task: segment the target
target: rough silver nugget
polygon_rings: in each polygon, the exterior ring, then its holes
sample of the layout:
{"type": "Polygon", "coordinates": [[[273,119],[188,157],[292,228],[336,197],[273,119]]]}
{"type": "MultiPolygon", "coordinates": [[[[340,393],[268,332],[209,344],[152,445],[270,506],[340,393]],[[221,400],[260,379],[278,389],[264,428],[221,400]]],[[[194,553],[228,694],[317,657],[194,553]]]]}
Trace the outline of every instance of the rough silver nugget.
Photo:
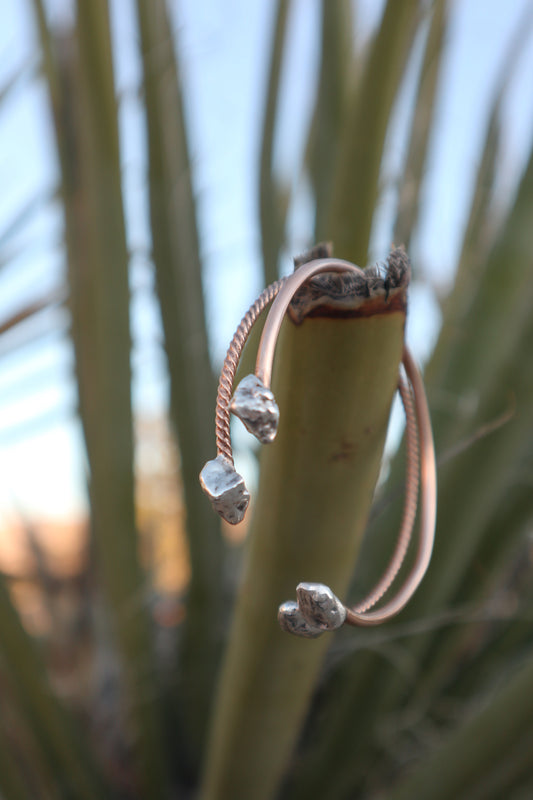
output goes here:
{"type": "Polygon", "coordinates": [[[246,488],[243,477],[237,473],[231,463],[223,455],[218,455],[216,458],[207,462],[200,473],[200,483],[203,490],[209,497],[215,510],[230,524],[237,524],[243,520],[249,502],[250,496],[246,488]]]}
{"type": "Polygon", "coordinates": [[[279,606],[278,615],[278,620],[281,628],[285,631],[301,637],[310,638],[316,638],[322,634],[323,630],[315,626],[308,623],[302,615],[297,603],[294,601],[288,601],[279,606]]]}
{"type": "Polygon", "coordinates": [[[297,587],[298,606],[303,617],[309,624],[317,627],[322,630],[334,630],[342,626],[346,618],[346,608],[327,585],[319,583],[300,583],[297,587]]]}
{"type": "Polygon", "coordinates": [[[273,394],[256,375],[250,374],[239,383],[230,403],[230,411],[241,419],[247,429],[262,443],[271,443],[276,436],[279,419],[279,410],[273,394]]]}

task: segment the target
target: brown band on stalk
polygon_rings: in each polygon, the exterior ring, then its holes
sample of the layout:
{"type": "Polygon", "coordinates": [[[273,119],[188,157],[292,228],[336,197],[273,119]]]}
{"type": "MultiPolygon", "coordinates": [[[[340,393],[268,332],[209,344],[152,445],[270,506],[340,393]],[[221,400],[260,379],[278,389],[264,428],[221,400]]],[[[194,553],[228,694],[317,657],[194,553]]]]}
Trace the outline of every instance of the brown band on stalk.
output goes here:
{"type": "MultiPolygon", "coordinates": [[[[366,268],[360,275],[351,273],[326,273],[314,276],[295,293],[288,310],[289,317],[296,324],[301,324],[306,317],[355,318],[398,312],[406,313],[407,301],[406,292],[410,278],[410,261],[402,247],[392,250],[385,264],[366,268]]],[[[331,245],[319,245],[294,261],[296,267],[320,257],[331,257],[331,245]]]]}

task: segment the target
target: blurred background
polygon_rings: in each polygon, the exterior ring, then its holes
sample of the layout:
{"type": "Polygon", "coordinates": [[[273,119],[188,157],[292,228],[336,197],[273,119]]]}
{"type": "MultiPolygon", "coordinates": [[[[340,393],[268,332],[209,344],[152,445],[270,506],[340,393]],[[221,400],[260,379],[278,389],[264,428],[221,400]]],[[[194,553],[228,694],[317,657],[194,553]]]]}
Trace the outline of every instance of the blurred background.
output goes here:
{"type": "MultiPolygon", "coordinates": [[[[500,703],[498,715],[482,722],[482,731],[501,730],[502,709],[517,710],[504,692],[533,690],[531,644],[532,392],[533,206],[533,14],[530,0],[473,2],[431,0],[227,0],[153,0],[3,0],[0,4],[0,422],[0,685],[4,698],[0,723],[0,788],[3,797],[194,797],[200,781],[214,683],[229,622],[245,530],[221,530],[197,486],[197,473],[213,452],[216,377],[235,326],[264,285],[292,271],[292,258],[319,240],[332,240],[336,255],[363,265],[385,260],[392,243],[405,245],[413,265],[406,336],[426,375],[442,469],[440,580],[435,580],[389,643],[362,639],[355,675],[352,652],[331,663],[328,671],[359,686],[347,707],[358,708],[369,674],[383,702],[360,713],[369,734],[355,761],[338,743],[360,739],[326,677],[307,723],[327,725],[329,747],[304,735],[298,757],[269,796],[310,797],[435,797],[431,758],[446,741],[458,763],[456,780],[441,797],[530,797],[533,774],[524,742],[531,744],[531,709],[521,706],[520,726],[467,759],[453,735],[500,703]]],[[[247,436],[237,429],[237,466],[255,486],[259,469],[247,436]]],[[[391,482],[399,472],[393,455],[402,429],[398,420],[389,444],[391,482]]],[[[386,541],[364,555],[377,564],[386,541]]],[[[380,520],[394,530],[393,514],[380,520]]]]}

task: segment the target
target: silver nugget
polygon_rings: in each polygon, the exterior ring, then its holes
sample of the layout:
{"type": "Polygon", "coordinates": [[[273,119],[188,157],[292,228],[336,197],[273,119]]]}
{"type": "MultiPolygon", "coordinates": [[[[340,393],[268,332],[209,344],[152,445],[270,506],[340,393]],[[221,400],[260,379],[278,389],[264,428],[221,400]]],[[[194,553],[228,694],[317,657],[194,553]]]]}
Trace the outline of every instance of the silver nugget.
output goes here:
{"type": "Polygon", "coordinates": [[[335,630],[341,627],[345,621],[347,612],[345,607],[328,586],[320,583],[300,583],[297,587],[298,606],[303,617],[309,624],[323,630],[335,630]]]}
{"type": "Polygon", "coordinates": [[[241,419],[247,429],[262,443],[269,443],[273,441],[276,435],[279,421],[279,410],[272,392],[256,375],[250,374],[240,382],[231,400],[229,407],[230,411],[241,419]]]}
{"type": "Polygon", "coordinates": [[[279,606],[278,613],[278,620],[281,628],[285,631],[298,636],[308,638],[316,638],[322,634],[323,630],[313,625],[310,625],[307,620],[303,617],[298,605],[295,601],[287,601],[279,606]]]}
{"type": "Polygon", "coordinates": [[[209,497],[214,508],[227,522],[234,525],[242,521],[249,503],[250,495],[246,488],[243,477],[237,473],[232,464],[223,455],[218,455],[216,458],[207,462],[200,473],[200,483],[203,490],[209,497]]]}

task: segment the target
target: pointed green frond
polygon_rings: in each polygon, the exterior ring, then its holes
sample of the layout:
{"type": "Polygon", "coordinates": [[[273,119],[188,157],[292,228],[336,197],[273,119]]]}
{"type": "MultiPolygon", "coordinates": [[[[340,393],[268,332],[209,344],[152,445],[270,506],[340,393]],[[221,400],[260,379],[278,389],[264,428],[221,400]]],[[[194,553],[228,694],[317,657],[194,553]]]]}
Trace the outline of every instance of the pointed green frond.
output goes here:
{"type": "MultiPolygon", "coordinates": [[[[484,275],[485,264],[495,237],[494,189],[501,143],[501,120],[502,108],[519,59],[531,37],[533,22],[533,11],[528,7],[518,25],[508,48],[497,86],[495,90],[481,151],[481,156],[472,193],[468,218],[463,237],[462,247],[453,287],[443,306],[443,323],[436,349],[428,366],[427,377],[430,391],[433,384],[443,386],[446,382],[446,376],[454,366],[458,332],[469,318],[471,305],[481,283],[485,280],[484,275]]],[[[444,423],[439,413],[436,423],[438,437],[446,444],[446,434],[440,429],[444,423]]]]}
{"type": "Polygon", "coordinates": [[[331,199],[331,191],[338,144],[345,121],[350,88],[353,88],[353,25],[351,4],[343,0],[322,0],[320,68],[315,106],[307,148],[307,159],[313,189],[315,205],[315,224],[314,241],[321,241],[327,237],[326,217],[331,199]]]}
{"type": "Polygon", "coordinates": [[[170,410],[180,449],[180,475],[183,488],[191,569],[184,637],[180,643],[180,664],[179,699],[188,728],[190,756],[197,763],[201,751],[220,653],[219,631],[224,609],[222,600],[223,552],[219,518],[213,515],[199,486],[198,475],[205,462],[213,456],[213,412],[216,394],[215,381],[210,367],[202,282],[202,264],[187,134],[184,115],[179,64],[175,53],[173,35],[164,0],[149,3],[139,0],[137,7],[142,52],[148,140],[148,173],[153,257],[170,381],[170,410]]]}
{"type": "Polygon", "coordinates": [[[78,2],[76,30],[56,36],[49,32],[41,3],[37,7],[46,74],[49,80],[61,172],[61,184],[64,203],[69,292],[79,403],[90,470],[89,487],[92,523],[99,577],[104,586],[123,677],[122,702],[135,735],[136,769],[144,793],[154,798],[163,796],[165,782],[157,705],[151,702],[155,677],[152,634],[144,593],[144,576],[138,560],[134,499],[131,391],[128,264],[122,197],[117,115],[108,10],[105,0],[92,3],[78,2]]]}
{"type": "Polygon", "coordinates": [[[261,238],[263,254],[263,266],[264,284],[268,285],[278,279],[278,260],[283,241],[285,216],[280,201],[280,191],[273,173],[273,151],[280,83],[285,45],[287,22],[291,4],[289,0],[277,0],[266,96],[266,102],[263,122],[260,158],[259,195],[261,238]]]}
{"type": "MultiPolygon", "coordinates": [[[[483,709],[464,723],[423,760],[420,767],[408,778],[389,794],[390,800],[411,800],[415,797],[419,798],[430,797],[434,800],[447,800],[451,797],[469,798],[475,796],[476,785],[485,783],[492,773],[500,771],[500,779],[503,791],[500,796],[508,796],[505,791],[517,776],[530,774],[530,762],[522,745],[531,744],[530,722],[533,711],[533,661],[528,657],[509,681],[498,690],[483,709]],[[502,774],[506,765],[509,769],[509,775],[502,774]]],[[[495,784],[488,789],[489,793],[483,797],[497,797],[495,784]]]]}
{"type": "Polygon", "coordinates": [[[393,228],[393,241],[399,245],[403,245],[409,252],[412,236],[418,221],[420,206],[420,199],[427,162],[427,156],[433,129],[433,124],[447,29],[447,14],[448,4],[447,0],[438,0],[433,4],[432,15],[419,77],[414,110],[412,117],[408,140],[408,151],[398,194],[396,219],[393,228]]]}
{"type": "Polygon", "coordinates": [[[334,173],[334,180],[325,238],[334,241],[336,254],[357,264],[366,264],[374,213],[379,193],[379,178],[384,147],[392,108],[402,81],[419,20],[421,7],[418,0],[388,0],[380,24],[369,49],[338,145],[339,152],[334,173]]]}
{"type": "Polygon", "coordinates": [[[73,721],[56,697],[46,676],[45,667],[35,645],[23,628],[18,614],[12,604],[3,580],[0,580],[0,627],[2,631],[0,652],[3,668],[7,673],[14,699],[29,727],[35,736],[35,741],[51,773],[60,776],[66,792],[83,800],[100,800],[106,791],[97,772],[95,760],[86,739],[75,726],[73,721]]]}

